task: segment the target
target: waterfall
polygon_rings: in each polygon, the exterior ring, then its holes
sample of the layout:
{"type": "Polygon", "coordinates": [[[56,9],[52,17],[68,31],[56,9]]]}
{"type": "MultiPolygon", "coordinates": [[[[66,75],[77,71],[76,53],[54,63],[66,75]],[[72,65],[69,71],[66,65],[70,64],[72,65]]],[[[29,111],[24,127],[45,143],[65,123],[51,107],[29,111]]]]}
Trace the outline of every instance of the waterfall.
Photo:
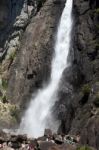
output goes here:
{"type": "Polygon", "coordinates": [[[50,127],[52,124],[52,128],[51,126],[52,129],[54,124],[57,128],[57,126],[54,121],[54,119],[52,115],[51,114],[51,109],[54,105],[57,100],[57,92],[60,80],[62,76],[62,74],[65,68],[68,67],[68,62],[67,60],[70,47],[71,36],[72,22],[72,6],[73,0],[67,0],[66,4],[61,17],[60,23],[58,28],[57,37],[54,50],[56,50],[55,51],[52,62],[51,70],[51,74],[50,81],[47,86],[46,86],[39,90],[38,91],[36,95],[31,101],[29,106],[25,113],[24,117],[22,119],[19,130],[21,133],[25,133],[29,135],[30,136],[35,137],[42,136],[44,132],[44,129],[50,127]]]}

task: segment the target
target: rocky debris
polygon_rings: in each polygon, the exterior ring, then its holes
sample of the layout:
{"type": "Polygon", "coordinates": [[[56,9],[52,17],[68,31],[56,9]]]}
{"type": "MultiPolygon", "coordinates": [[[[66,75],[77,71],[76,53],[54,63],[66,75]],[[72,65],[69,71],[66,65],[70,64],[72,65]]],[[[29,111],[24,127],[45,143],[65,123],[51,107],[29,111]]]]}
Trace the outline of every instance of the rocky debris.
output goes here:
{"type": "MultiPolygon", "coordinates": [[[[56,134],[56,138],[55,135],[53,134],[49,136],[48,134],[43,136],[43,139],[45,136],[45,140],[40,140],[41,138],[34,139],[32,138],[28,138],[27,135],[19,135],[9,134],[2,131],[0,131],[0,149],[5,150],[77,150],[77,147],[80,147],[79,142],[77,142],[73,136],[69,135],[63,135],[59,134],[61,135],[56,134]],[[59,142],[61,137],[61,143],[57,143],[57,138],[59,142]]],[[[46,131],[50,131],[52,130],[49,129],[45,130],[46,133],[46,131]]],[[[92,150],[93,150],[93,148],[89,149],[92,150]]]]}
{"type": "Polygon", "coordinates": [[[45,129],[44,136],[48,136],[46,137],[51,136],[52,136],[52,131],[49,129],[45,129]]]}

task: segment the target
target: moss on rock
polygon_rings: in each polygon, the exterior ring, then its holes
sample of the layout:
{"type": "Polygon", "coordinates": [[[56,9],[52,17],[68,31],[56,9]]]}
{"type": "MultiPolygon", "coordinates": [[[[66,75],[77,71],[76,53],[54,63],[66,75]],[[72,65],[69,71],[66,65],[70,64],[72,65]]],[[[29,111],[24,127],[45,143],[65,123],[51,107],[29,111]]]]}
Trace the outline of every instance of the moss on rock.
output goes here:
{"type": "Polygon", "coordinates": [[[10,123],[12,125],[17,123],[19,111],[18,112],[19,109],[14,105],[9,104],[11,103],[5,103],[5,104],[1,102],[0,103],[0,121],[1,125],[8,125],[9,127],[10,123]]]}
{"type": "Polygon", "coordinates": [[[83,86],[82,91],[84,95],[89,94],[91,90],[90,85],[87,84],[83,86]]]}

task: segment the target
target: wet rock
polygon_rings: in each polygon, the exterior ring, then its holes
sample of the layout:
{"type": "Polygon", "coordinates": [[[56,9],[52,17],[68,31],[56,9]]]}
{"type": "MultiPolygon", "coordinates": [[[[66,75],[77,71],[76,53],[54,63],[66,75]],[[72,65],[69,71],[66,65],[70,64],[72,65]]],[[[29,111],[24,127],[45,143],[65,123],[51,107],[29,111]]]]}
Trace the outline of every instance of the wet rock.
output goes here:
{"type": "Polygon", "coordinates": [[[44,134],[44,136],[48,137],[52,136],[52,132],[51,129],[45,129],[44,134]]]}
{"type": "Polygon", "coordinates": [[[0,131],[0,144],[4,142],[5,142],[9,141],[11,137],[10,134],[7,134],[1,130],[0,131]]]}
{"type": "Polygon", "coordinates": [[[19,144],[16,140],[15,142],[12,142],[12,144],[11,148],[15,149],[19,149],[21,147],[20,142],[19,144]]]}
{"type": "Polygon", "coordinates": [[[17,137],[17,141],[21,143],[24,141],[27,141],[27,135],[18,135],[17,137]]]}
{"type": "MultiPolygon", "coordinates": [[[[50,139],[48,141],[40,139],[40,137],[37,139],[27,138],[27,136],[25,135],[16,135],[10,134],[9,139],[6,140],[6,136],[7,138],[9,134],[2,131],[0,137],[4,138],[5,139],[1,142],[0,140],[0,148],[2,148],[2,150],[16,150],[14,149],[24,150],[33,149],[40,150],[38,149],[43,150],[77,150],[77,147],[83,147],[83,145],[77,145],[79,144],[71,141],[75,139],[75,136],[73,135],[60,135],[56,134],[55,136],[55,134],[53,135],[52,133],[53,141],[50,139]],[[60,139],[61,139],[60,136],[63,138],[63,137],[67,139],[67,141],[65,140],[63,140],[63,143],[59,143],[60,139]],[[58,139],[58,143],[53,143],[56,142],[56,138],[58,139]]],[[[90,149],[94,150],[93,147],[90,149]]]]}
{"type": "Polygon", "coordinates": [[[81,142],[82,144],[86,144],[88,140],[88,144],[92,146],[93,147],[97,148],[99,146],[98,142],[99,134],[98,130],[99,130],[97,125],[99,124],[99,120],[97,115],[96,117],[94,117],[90,118],[87,124],[85,129],[84,129],[82,133],[81,131],[82,134],[81,138],[81,142]]]}
{"type": "Polygon", "coordinates": [[[41,136],[43,137],[39,137],[38,140],[39,141],[46,141],[48,138],[45,136],[41,136]]]}
{"type": "Polygon", "coordinates": [[[27,135],[16,135],[18,136],[14,135],[11,135],[11,137],[10,141],[13,142],[17,141],[18,142],[22,143],[23,141],[27,141],[27,135]]]}
{"type": "Polygon", "coordinates": [[[62,136],[60,135],[56,135],[55,139],[54,139],[56,144],[62,144],[63,142],[62,136]]]}

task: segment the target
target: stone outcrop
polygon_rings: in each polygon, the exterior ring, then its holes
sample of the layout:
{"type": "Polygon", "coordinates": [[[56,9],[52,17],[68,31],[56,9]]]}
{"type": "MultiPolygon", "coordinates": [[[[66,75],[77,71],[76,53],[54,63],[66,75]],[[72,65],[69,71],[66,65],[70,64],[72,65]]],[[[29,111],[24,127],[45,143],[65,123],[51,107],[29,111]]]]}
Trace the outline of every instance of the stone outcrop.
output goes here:
{"type": "Polygon", "coordinates": [[[44,137],[40,137],[36,139],[27,137],[27,135],[17,135],[13,134],[9,133],[11,134],[1,131],[0,132],[0,149],[5,150],[5,149],[8,150],[12,150],[16,149],[21,150],[83,150],[81,149],[87,150],[85,149],[91,150],[95,150],[95,149],[91,147],[85,146],[80,145],[78,141],[77,143],[72,136],[68,135],[69,136],[63,135],[65,136],[59,135],[56,134],[56,137],[61,137],[62,141],[62,143],[57,143],[56,140],[55,135],[53,134],[49,136],[47,135],[42,136],[44,137]],[[71,139],[68,139],[68,137],[71,137],[71,139]],[[73,141],[74,139],[74,143],[73,141]]]}
{"type": "Polygon", "coordinates": [[[98,13],[99,7],[99,2],[96,0],[95,1],[91,0],[87,1],[79,0],[74,0],[73,11],[74,24],[72,34],[72,39],[73,45],[71,49],[71,58],[72,62],[71,67],[68,68],[64,71],[61,83],[60,82],[59,95],[59,102],[56,103],[56,112],[55,112],[57,116],[61,121],[61,127],[59,128],[59,132],[63,132],[67,133],[69,132],[73,134],[80,134],[81,136],[81,143],[86,144],[96,147],[98,150],[99,148],[98,142],[99,138],[98,125],[96,124],[99,124],[99,107],[98,103],[99,99],[98,93],[99,95],[99,40],[99,11],[98,13]]]}
{"type": "MultiPolygon", "coordinates": [[[[8,85],[8,81],[10,77],[10,68],[14,62],[15,59],[17,55],[19,49],[22,36],[25,30],[31,19],[31,17],[35,16],[37,12],[38,12],[45,1],[40,2],[42,1],[30,0],[1,0],[0,3],[0,43],[0,100],[2,107],[3,108],[5,103],[5,107],[7,106],[8,111],[1,117],[0,122],[4,121],[3,122],[3,124],[9,124],[7,119],[7,112],[9,112],[10,108],[10,102],[8,102],[7,93],[8,85]]],[[[0,112],[2,115],[2,110],[4,111],[4,109],[2,109],[1,108],[0,112]]],[[[8,113],[8,117],[9,119],[9,114],[8,113]]],[[[11,121],[9,121],[9,122],[13,122],[11,121]]],[[[12,106],[13,108],[13,105],[12,106]]],[[[1,124],[2,126],[2,123],[1,124]]]]}
{"type": "Polygon", "coordinates": [[[28,21],[27,22],[28,18],[28,14],[27,7],[24,1],[24,0],[19,1],[19,0],[17,1],[5,0],[0,2],[0,14],[3,14],[0,17],[0,46],[1,51],[0,52],[0,59],[2,60],[3,57],[8,50],[9,52],[11,48],[16,48],[18,47],[19,39],[20,36],[19,35],[21,34],[22,30],[26,25],[28,21]],[[19,27],[20,29],[20,30],[18,29],[19,27]]]}
{"type": "MultiPolygon", "coordinates": [[[[12,1],[8,0],[10,1],[3,1],[1,7],[3,8],[0,10],[2,14],[3,14],[7,8],[8,12],[6,17],[4,13],[5,20],[1,15],[1,25],[2,23],[0,30],[1,34],[0,41],[1,46],[0,51],[0,61],[1,59],[0,68],[0,89],[1,97],[0,95],[1,104],[4,103],[15,105],[18,105],[15,107],[21,107],[21,111],[22,110],[26,109],[23,107],[27,106],[28,100],[30,99],[32,92],[33,92],[37,91],[35,90],[41,87],[43,81],[47,81],[50,75],[50,68],[52,56],[54,50],[55,37],[57,29],[57,26],[61,15],[65,2],[64,0],[47,0],[45,4],[45,0],[41,1],[42,0],[27,0],[15,1],[17,0],[12,1]],[[9,12],[10,14],[9,16],[8,14],[9,12]]],[[[9,128],[8,124],[7,125],[9,128]]]]}
{"type": "MultiPolygon", "coordinates": [[[[19,122],[20,107],[22,112],[26,107],[30,100],[31,96],[38,88],[42,88],[43,82],[48,81],[50,74],[50,69],[57,28],[58,23],[64,6],[65,0],[44,0],[43,1],[37,0],[1,0],[0,3],[0,102],[0,127],[13,127],[10,125],[16,124],[16,118],[19,122]]],[[[73,9],[73,13],[74,25],[73,25],[70,55],[71,65],[66,69],[65,69],[61,80],[60,85],[58,92],[59,101],[55,105],[53,112],[57,119],[61,121],[61,124],[59,128],[59,133],[70,133],[74,135],[80,135],[82,144],[87,144],[94,147],[98,150],[99,148],[99,91],[99,0],[74,0],[73,9]]],[[[71,144],[68,148],[67,145],[55,146],[50,147],[50,150],[56,149],[57,150],[62,149],[72,149],[71,144]]],[[[49,150],[49,143],[41,143],[41,149],[47,147],[49,150]]],[[[58,139],[57,142],[64,143],[58,139]]]]}
{"type": "Polygon", "coordinates": [[[29,101],[32,92],[35,92],[35,89],[40,88],[42,85],[42,81],[46,81],[48,78],[50,74],[50,67],[53,50],[55,41],[55,33],[57,29],[57,25],[59,21],[64,5],[65,1],[58,0],[52,1],[54,0],[47,0],[44,5],[35,17],[31,19],[31,21],[26,30],[24,34],[21,42],[21,46],[16,58],[15,62],[12,66],[11,68],[9,81],[8,88],[8,98],[10,102],[20,104],[20,102],[22,107],[24,107],[24,103],[25,105],[28,99],[29,101]]]}
{"type": "Polygon", "coordinates": [[[33,17],[40,9],[45,1],[46,0],[40,1],[42,0],[1,0],[0,3],[0,15],[1,13],[0,20],[0,53],[0,60],[2,60],[6,54],[7,52],[10,55],[9,53],[13,52],[15,50],[11,50],[14,49],[16,50],[19,49],[19,45],[21,36],[29,22],[30,22],[31,17],[33,17]]]}

